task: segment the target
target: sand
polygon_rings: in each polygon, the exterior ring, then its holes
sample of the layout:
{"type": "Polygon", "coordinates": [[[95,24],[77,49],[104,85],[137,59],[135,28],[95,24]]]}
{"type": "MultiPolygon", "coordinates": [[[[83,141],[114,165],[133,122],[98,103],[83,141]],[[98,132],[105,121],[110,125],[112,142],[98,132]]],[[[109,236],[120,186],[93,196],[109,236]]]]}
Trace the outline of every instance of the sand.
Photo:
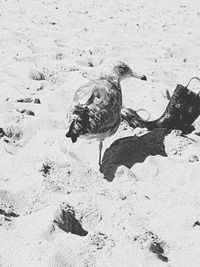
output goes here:
{"type": "MultiPolygon", "coordinates": [[[[75,90],[90,79],[105,71],[110,62],[117,60],[126,61],[134,71],[145,74],[149,78],[147,82],[134,79],[122,80],[123,106],[136,110],[142,108],[149,111],[152,119],[158,118],[164,111],[177,84],[186,85],[191,77],[200,75],[200,37],[199,33],[200,21],[200,8],[198,0],[186,1],[127,0],[71,1],[10,0],[0,2],[0,126],[8,136],[0,138],[0,267],[7,267],[143,267],[167,266],[176,267],[200,267],[200,181],[199,177],[200,141],[200,118],[194,123],[195,131],[188,135],[183,135],[179,130],[169,133],[162,129],[147,133],[144,129],[133,130],[127,124],[122,123],[117,133],[104,142],[103,161],[100,172],[98,165],[98,142],[81,139],[72,147],[72,153],[66,154],[71,143],[66,137],[66,113],[75,90]],[[16,102],[29,97],[29,103],[16,102]]],[[[189,88],[197,93],[200,88],[198,81],[193,81],[189,88]]],[[[143,112],[141,116],[148,116],[143,112]]]]}

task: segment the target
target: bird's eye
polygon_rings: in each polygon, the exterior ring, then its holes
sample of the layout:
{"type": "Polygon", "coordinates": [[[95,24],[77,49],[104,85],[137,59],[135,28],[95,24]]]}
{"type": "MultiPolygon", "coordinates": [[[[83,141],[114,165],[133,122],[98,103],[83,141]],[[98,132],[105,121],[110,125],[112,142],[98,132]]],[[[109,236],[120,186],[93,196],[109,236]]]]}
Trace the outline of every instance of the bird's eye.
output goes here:
{"type": "Polygon", "coordinates": [[[125,73],[129,71],[128,67],[127,66],[123,66],[122,69],[124,73],[125,71],[125,73]]]}

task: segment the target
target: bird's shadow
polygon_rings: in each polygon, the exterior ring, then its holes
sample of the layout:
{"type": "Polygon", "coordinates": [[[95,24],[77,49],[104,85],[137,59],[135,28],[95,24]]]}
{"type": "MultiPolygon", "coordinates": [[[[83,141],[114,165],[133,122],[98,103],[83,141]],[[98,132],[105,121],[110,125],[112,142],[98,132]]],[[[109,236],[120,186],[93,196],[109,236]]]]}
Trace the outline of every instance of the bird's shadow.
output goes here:
{"type": "Polygon", "coordinates": [[[126,138],[121,138],[113,142],[109,148],[105,151],[100,169],[100,172],[103,173],[105,179],[110,182],[115,178],[115,174],[118,167],[122,165],[127,166],[125,167],[131,168],[135,164],[144,161],[148,156],[153,155],[158,155],[167,156],[165,151],[164,140],[165,136],[169,133],[169,130],[163,128],[159,129],[155,129],[154,131],[146,133],[146,134],[139,137],[135,136],[125,137],[126,138]]]}

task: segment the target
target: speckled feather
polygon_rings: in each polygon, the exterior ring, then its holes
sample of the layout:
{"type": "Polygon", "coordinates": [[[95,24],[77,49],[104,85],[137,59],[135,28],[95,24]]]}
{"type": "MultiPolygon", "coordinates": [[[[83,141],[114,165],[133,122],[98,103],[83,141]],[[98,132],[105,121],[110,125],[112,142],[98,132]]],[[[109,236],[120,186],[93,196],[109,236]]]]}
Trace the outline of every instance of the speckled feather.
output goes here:
{"type": "Polygon", "coordinates": [[[120,84],[102,78],[102,79],[93,80],[86,84],[82,86],[76,91],[71,108],[71,111],[69,115],[69,119],[71,124],[68,132],[66,136],[71,138],[74,143],[79,136],[83,136],[86,138],[95,138],[98,140],[103,140],[107,137],[115,133],[119,126],[121,117],[122,97],[120,84]]]}

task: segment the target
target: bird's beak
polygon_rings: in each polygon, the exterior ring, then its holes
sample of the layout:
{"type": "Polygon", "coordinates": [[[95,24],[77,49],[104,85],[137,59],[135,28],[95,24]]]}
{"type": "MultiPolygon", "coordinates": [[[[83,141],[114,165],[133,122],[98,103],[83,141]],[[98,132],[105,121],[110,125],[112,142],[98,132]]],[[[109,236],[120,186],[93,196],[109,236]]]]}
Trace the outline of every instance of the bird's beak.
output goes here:
{"type": "Polygon", "coordinates": [[[135,72],[132,72],[132,77],[142,80],[147,81],[147,79],[145,75],[140,75],[135,72]]]}

